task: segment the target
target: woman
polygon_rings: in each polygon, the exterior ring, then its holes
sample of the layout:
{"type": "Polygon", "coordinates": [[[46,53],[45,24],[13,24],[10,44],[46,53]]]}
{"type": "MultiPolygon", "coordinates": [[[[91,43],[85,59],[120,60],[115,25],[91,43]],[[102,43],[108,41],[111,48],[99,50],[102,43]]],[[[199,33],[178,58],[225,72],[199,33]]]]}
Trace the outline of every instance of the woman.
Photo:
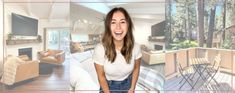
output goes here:
{"type": "Polygon", "coordinates": [[[131,19],[129,15],[125,9],[120,7],[118,8],[113,8],[107,15],[105,21],[105,31],[102,40],[102,44],[98,44],[95,49],[93,55],[93,59],[95,63],[95,66],[99,82],[101,87],[100,90],[101,93],[134,93],[135,88],[139,73],[141,56],[142,56],[140,48],[141,47],[134,42],[134,38],[132,32],[133,28],[133,24],[131,19]]]}

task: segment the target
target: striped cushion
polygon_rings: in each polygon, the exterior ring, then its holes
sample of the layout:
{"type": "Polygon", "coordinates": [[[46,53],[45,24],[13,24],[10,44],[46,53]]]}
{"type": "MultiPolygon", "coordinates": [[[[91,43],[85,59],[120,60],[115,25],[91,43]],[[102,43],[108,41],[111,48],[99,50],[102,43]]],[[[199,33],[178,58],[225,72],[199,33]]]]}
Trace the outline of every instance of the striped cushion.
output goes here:
{"type": "Polygon", "coordinates": [[[143,67],[140,68],[140,73],[138,81],[138,84],[142,86],[144,88],[148,90],[155,91],[163,90],[165,79],[164,81],[164,76],[160,73],[159,73],[156,71],[149,68],[143,67]]]}

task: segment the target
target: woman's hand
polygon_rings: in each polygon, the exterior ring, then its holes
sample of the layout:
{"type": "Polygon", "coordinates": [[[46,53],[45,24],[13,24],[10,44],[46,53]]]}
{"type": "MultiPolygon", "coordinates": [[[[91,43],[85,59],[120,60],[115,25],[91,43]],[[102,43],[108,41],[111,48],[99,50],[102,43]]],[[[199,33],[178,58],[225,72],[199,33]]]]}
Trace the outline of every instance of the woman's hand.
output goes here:
{"type": "Polygon", "coordinates": [[[130,88],[128,91],[128,93],[134,93],[135,91],[135,89],[134,88],[130,88]]]}

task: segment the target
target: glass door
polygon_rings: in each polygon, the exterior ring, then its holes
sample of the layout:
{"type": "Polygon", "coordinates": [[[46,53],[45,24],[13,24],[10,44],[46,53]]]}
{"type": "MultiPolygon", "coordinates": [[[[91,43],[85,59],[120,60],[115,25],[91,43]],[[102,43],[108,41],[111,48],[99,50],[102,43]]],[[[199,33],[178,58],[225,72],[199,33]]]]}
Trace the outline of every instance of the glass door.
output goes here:
{"type": "Polygon", "coordinates": [[[69,31],[70,33],[70,29],[68,28],[48,28],[50,29],[46,29],[46,50],[48,49],[61,50],[65,51],[66,55],[70,54],[70,50],[69,46],[70,40],[69,35],[70,35],[69,31]]]}

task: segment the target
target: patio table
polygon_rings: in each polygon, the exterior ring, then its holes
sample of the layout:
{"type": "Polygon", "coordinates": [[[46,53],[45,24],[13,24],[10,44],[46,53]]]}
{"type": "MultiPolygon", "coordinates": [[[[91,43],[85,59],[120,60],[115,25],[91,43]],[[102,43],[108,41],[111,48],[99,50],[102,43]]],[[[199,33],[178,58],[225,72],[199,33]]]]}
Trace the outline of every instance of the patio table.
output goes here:
{"type": "MultiPolygon", "coordinates": [[[[193,68],[195,72],[192,77],[193,78],[195,78],[195,74],[199,73],[197,74],[200,76],[196,77],[196,81],[194,82],[193,82],[192,86],[192,90],[194,87],[198,82],[200,78],[205,82],[206,82],[206,76],[204,76],[204,72],[206,71],[208,65],[210,65],[210,62],[205,58],[190,58],[190,64],[193,68]]],[[[191,80],[193,80],[192,78],[191,80]]]]}

